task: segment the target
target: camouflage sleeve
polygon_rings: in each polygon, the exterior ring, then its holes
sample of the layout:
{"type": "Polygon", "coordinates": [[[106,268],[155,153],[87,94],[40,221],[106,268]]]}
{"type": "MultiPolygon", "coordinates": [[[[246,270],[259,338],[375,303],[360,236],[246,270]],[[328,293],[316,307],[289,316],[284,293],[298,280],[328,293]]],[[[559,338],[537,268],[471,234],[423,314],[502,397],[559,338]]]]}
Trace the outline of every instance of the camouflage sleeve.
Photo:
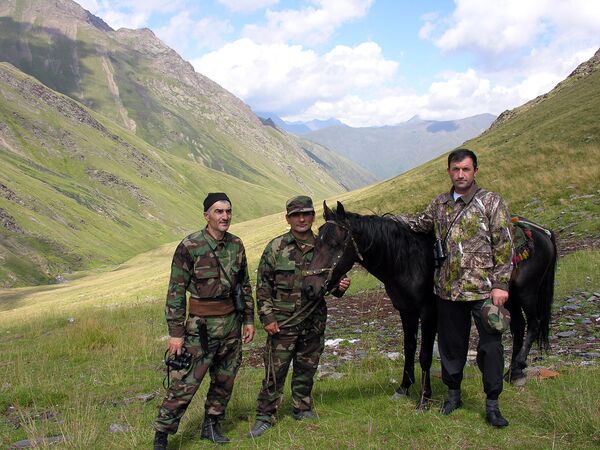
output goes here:
{"type": "Polygon", "coordinates": [[[492,273],[492,288],[498,288],[508,291],[508,286],[510,277],[512,270],[512,258],[513,250],[511,234],[511,225],[510,216],[507,207],[499,196],[492,206],[489,219],[492,251],[494,266],[492,273]]]}
{"type": "MultiPolygon", "coordinates": [[[[337,286],[331,291],[331,295],[335,296],[336,298],[340,298],[345,294],[345,290],[343,293],[337,286]]],[[[347,278],[348,274],[346,273],[339,279],[347,278]]]]}
{"type": "Polygon", "coordinates": [[[265,325],[277,321],[273,312],[274,278],[274,270],[275,266],[274,257],[274,253],[271,248],[271,244],[269,244],[262,254],[257,273],[257,280],[256,295],[258,312],[261,322],[265,325]]]}
{"type": "Polygon", "coordinates": [[[254,300],[252,294],[252,288],[250,282],[248,271],[247,260],[244,247],[241,247],[242,257],[241,270],[242,274],[242,278],[241,282],[243,287],[244,293],[245,303],[246,307],[243,316],[243,324],[254,325],[254,300]]]}
{"type": "Polygon", "coordinates": [[[183,337],[185,333],[186,307],[186,293],[191,277],[194,265],[193,260],[187,248],[182,241],[176,249],[173,257],[166,301],[165,314],[170,337],[183,337]]]}
{"type": "Polygon", "coordinates": [[[434,228],[434,202],[431,202],[424,211],[415,215],[411,216],[397,216],[399,221],[406,223],[410,227],[412,231],[417,232],[426,233],[431,232],[434,228]]]}

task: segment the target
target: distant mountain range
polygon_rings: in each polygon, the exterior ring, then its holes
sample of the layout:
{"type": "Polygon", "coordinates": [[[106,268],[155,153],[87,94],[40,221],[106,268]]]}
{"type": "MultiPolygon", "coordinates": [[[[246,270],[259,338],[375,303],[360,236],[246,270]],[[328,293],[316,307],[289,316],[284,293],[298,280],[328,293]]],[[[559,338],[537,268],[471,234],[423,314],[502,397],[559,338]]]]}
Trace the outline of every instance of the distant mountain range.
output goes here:
{"type": "Polygon", "coordinates": [[[296,134],[301,134],[336,125],[343,125],[342,122],[337,119],[333,118],[326,120],[319,120],[317,119],[304,122],[298,121],[292,122],[288,122],[284,120],[276,114],[271,112],[254,112],[261,120],[265,124],[271,124],[284,131],[296,134]]]}
{"type": "MultiPolygon", "coordinates": [[[[483,188],[496,191],[504,197],[512,214],[523,215],[555,231],[561,248],[564,242],[580,240],[584,248],[593,249],[600,233],[600,49],[593,57],[578,66],[569,76],[550,91],[514,109],[503,112],[487,131],[464,143],[467,147],[476,150],[479,162],[478,184],[483,188]]],[[[450,183],[446,171],[445,154],[403,174],[367,188],[344,195],[346,208],[355,211],[382,213],[412,213],[422,210],[438,194],[449,189],[450,183]]]]}
{"type": "Polygon", "coordinates": [[[491,114],[482,114],[463,119],[446,121],[422,120],[416,116],[404,123],[394,126],[353,128],[343,124],[301,133],[302,137],[331,149],[360,165],[381,179],[387,178],[400,174],[456,147],[486,130],[497,117],[491,114]]]}
{"type": "Polygon", "coordinates": [[[316,200],[370,183],[374,177],[337,153],[263,124],[243,102],[195,70],[149,30],[114,30],[71,0],[1,0],[0,9],[0,67],[0,287],[52,281],[63,272],[115,263],[174,239],[202,225],[200,204],[208,191],[227,191],[233,200],[236,220],[247,219],[282,210],[286,198],[301,193],[312,195],[316,200]]]}

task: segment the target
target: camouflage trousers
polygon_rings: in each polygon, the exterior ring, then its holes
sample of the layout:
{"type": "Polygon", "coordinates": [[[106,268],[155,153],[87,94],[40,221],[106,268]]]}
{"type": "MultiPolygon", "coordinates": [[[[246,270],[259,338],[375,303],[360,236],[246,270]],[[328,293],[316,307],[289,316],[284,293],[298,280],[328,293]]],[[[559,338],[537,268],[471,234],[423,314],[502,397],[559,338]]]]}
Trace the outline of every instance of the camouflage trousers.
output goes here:
{"type": "Polygon", "coordinates": [[[256,419],[274,423],[274,415],[281,404],[283,399],[283,390],[290,363],[293,363],[293,369],[291,386],[293,406],[295,410],[303,411],[312,409],[312,401],[311,394],[315,375],[324,346],[324,336],[326,320],[326,313],[316,315],[289,329],[282,329],[278,334],[268,337],[264,354],[265,378],[262,383],[262,388],[258,396],[256,419]]]}
{"type": "Polygon", "coordinates": [[[211,381],[205,403],[205,415],[220,418],[224,416],[226,407],[231,397],[235,378],[241,363],[242,354],[241,331],[241,317],[236,312],[225,316],[189,317],[186,324],[185,346],[194,358],[189,369],[171,372],[172,381],[163,402],[159,408],[158,416],[153,427],[158,431],[173,433],[177,431],[181,419],[207,372],[209,372],[211,381]],[[208,338],[208,352],[206,355],[201,347],[200,330],[202,322],[206,323],[208,338]]]}

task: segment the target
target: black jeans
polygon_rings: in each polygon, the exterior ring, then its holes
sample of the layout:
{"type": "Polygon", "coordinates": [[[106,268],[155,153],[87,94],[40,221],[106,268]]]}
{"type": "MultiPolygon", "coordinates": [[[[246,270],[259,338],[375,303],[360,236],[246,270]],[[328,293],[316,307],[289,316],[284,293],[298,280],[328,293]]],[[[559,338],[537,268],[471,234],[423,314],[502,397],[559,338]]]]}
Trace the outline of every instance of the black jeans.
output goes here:
{"type": "Polygon", "coordinates": [[[477,364],[483,376],[483,387],[488,399],[497,400],[503,388],[504,353],[501,334],[489,334],[483,327],[481,323],[481,307],[484,301],[453,301],[437,298],[438,314],[438,344],[442,366],[442,380],[449,389],[460,389],[463,376],[463,370],[466,363],[471,326],[471,316],[473,317],[479,336],[479,340],[477,348],[477,364]]]}

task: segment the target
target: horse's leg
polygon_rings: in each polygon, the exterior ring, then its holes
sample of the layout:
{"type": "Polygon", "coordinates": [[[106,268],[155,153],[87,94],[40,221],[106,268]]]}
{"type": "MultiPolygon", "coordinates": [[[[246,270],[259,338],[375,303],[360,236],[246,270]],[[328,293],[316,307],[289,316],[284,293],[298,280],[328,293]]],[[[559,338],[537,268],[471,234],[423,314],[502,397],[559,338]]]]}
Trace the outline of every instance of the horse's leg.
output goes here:
{"type": "Polygon", "coordinates": [[[415,383],[414,370],[415,356],[416,352],[419,315],[418,310],[414,310],[410,311],[401,311],[400,315],[403,327],[404,337],[404,360],[405,358],[402,384],[396,391],[393,398],[397,398],[400,396],[408,396],[410,386],[415,383]]]}
{"type": "Polygon", "coordinates": [[[539,317],[536,304],[537,298],[537,293],[531,291],[526,293],[521,293],[521,300],[527,323],[527,327],[524,340],[522,338],[522,345],[519,350],[513,348],[513,356],[510,371],[510,379],[513,384],[519,380],[525,378],[524,370],[527,366],[527,359],[533,343],[537,341],[540,329],[539,317]],[[516,357],[514,354],[516,351],[516,357]]]}
{"type": "Polygon", "coordinates": [[[433,356],[433,349],[437,327],[437,314],[435,298],[427,299],[423,302],[421,314],[421,345],[419,359],[422,373],[421,380],[421,395],[416,409],[426,409],[429,405],[432,397],[431,378],[431,368],[433,356]]]}
{"type": "Polygon", "coordinates": [[[525,320],[522,312],[518,295],[512,292],[511,292],[509,297],[510,299],[506,306],[511,315],[510,327],[512,336],[512,348],[511,363],[509,368],[505,375],[505,381],[513,383],[516,379],[524,377],[524,374],[522,370],[517,369],[518,364],[516,363],[517,357],[523,346],[525,331],[525,320]]]}

